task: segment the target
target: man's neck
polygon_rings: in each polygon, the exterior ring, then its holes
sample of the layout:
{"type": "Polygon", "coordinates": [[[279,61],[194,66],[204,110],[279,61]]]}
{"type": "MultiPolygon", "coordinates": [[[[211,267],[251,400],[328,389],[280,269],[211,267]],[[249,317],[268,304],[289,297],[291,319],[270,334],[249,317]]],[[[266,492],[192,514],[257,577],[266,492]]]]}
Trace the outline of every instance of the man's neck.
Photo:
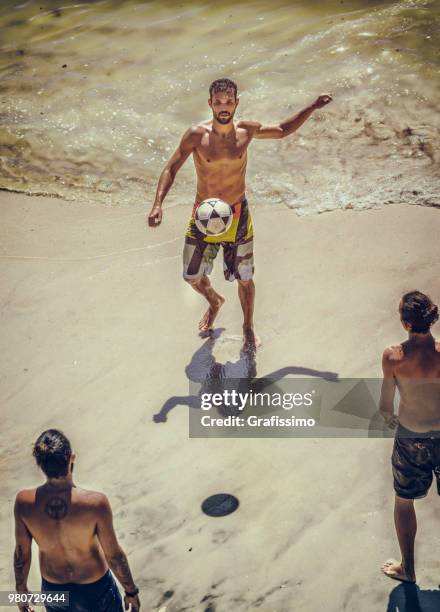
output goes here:
{"type": "Polygon", "coordinates": [[[62,490],[63,489],[67,489],[75,487],[72,476],[70,475],[65,477],[55,478],[47,478],[46,482],[46,486],[62,490]]]}
{"type": "Polygon", "coordinates": [[[228,124],[223,124],[219,123],[216,119],[213,119],[212,126],[213,131],[217,134],[223,137],[224,137],[230,134],[235,131],[235,127],[234,122],[232,119],[228,124]]]}
{"type": "Polygon", "coordinates": [[[430,332],[426,333],[419,333],[409,332],[408,336],[408,340],[411,345],[416,346],[434,346],[435,342],[434,338],[430,332]]]}

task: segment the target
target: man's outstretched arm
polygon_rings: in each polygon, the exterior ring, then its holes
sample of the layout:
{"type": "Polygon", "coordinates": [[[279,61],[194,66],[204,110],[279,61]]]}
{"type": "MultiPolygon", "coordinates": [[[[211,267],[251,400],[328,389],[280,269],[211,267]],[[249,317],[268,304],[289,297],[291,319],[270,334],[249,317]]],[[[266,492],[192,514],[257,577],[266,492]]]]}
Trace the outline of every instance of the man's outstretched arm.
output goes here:
{"type": "Polygon", "coordinates": [[[310,105],[305,108],[295,115],[283,121],[277,125],[265,125],[255,122],[249,122],[250,125],[255,127],[254,137],[260,139],[279,139],[288,136],[297,130],[312,114],[315,110],[323,107],[331,102],[333,98],[328,94],[322,94],[310,105]]]}
{"type": "Polygon", "coordinates": [[[195,132],[194,128],[190,128],[183,136],[178,147],[167,163],[160,176],[157,189],[154,203],[148,217],[148,226],[153,227],[158,226],[162,220],[162,205],[165,198],[174,181],[176,174],[185,162],[194,149],[194,141],[195,132]]]}
{"type": "Polygon", "coordinates": [[[138,590],[133,580],[127,557],[125,553],[119,544],[114,530],[112,512],[110,504],[106,496],[100,494],[98,505],[97,534],[100,543],[109,566],[116,576],[125,591],[125,609],[128,610],[131,604],[131,612],[137,612],[140,608],[140,602],[137,594],[138,590]]]}

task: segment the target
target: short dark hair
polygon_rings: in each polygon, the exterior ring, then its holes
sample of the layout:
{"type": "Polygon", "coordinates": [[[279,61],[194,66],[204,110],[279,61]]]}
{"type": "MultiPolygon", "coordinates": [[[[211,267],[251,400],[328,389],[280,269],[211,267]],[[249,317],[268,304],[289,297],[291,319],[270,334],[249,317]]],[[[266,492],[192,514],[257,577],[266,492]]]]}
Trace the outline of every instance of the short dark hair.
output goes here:
{"type": "Polygon", "coordinates": [[[37,464],[48,477],[56,478],[67,476],[69,463],[72,454],[72,450],[70,442],[67,438],[61,431],[54,429],[49,429],[40,434],[33,447],[33,456],[35,457],[37,464]]]}
{"type": "Polygon", "coordinates": [[[412,291],[405,294],[401,299],[400,310],[401,317],[403,321],[411,325],[411,331],[415,333],[427,333],[432,325],[438,320],[439,316],[437,307],[428,296],[419,291],[412,291]]]}
{"type": "Polygon", "coordinates": [[[234,91],[235,99],[237,96],[237,87],[236,83],[231,80],[227,78],[222,78],[216,80],[212,82],[209,88],[210,99],[213,93],[225,92],[231,89],[234,91]]]}

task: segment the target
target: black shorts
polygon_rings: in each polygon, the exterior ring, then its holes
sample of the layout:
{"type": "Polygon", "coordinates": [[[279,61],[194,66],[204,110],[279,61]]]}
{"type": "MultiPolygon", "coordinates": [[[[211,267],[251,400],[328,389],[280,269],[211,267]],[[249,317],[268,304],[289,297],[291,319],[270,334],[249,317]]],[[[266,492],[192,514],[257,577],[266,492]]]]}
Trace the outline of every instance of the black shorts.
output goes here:
{"type": "Polygon", "coordinates": [[[122,599],[112,574],[109,569],[104,576],[96,582],[84,584],[67,583],[63,584],[51,583],[43,578],[42,581],[41,591],[45,593],[56,591],[58,592],[63,591],[69,593],[69,606],[46,606],[46,612],[123,612],[122,599]]]}
{"type": "Polygon", "coordinates": [[[440,496],[440,431],[431,431],[422,433],[410,431],[399,424],[396,433],[392,457],[392,465],[394,481],[394,489],[397,496],[406,499],[414,499],[426,497],[435,475],[437,484],[437,489],[440,496]]]}

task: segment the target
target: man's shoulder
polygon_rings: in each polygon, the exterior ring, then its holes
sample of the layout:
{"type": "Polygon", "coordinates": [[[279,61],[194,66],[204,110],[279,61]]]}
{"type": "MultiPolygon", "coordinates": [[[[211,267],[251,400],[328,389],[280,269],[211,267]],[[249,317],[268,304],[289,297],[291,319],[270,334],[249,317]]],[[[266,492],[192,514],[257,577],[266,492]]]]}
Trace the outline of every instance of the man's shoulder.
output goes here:
{"type": "Polygon", "coordinates": [[[210,131],[211,127],[208,122],[204,122],[190,126],[187,130],[185,134],[189,136],[200,136],[210,131]]]}
{"type": "Polygon", "coordinates": [[[83,489],[81,492],[81,500],[79,505],[85,510],[92,513],[96,517],[100,517],[111,516],[112,512],[110,502],[107,496],[103,493],[95,491],[88,491],[83,489]]]}
{"type": "Polygon", "coordinates": [[[22,489],[16,494],[15,503],[17,509],[23,508],[35,502],[37,487],[29,489],[22,489]]]}
{"type": "Polygon", "coordinates": [[[185,132],[182,138],[182,144],[188,146],[193,147],[197,146],[200,142],[203,135],[207,133],[209,126],[201,124],[197,124],[189,127],[185,132]]]}
{"type": "Polygon", "coordinates": [[[401,361],[404,359],[404,352],[403,347],[400,343],[399,345],[392,345],[385,348],[383,352],[383,357],[384,361],[392,362],[401,361]]]}
{"type": "Polygon", "coordinates": [[[108,498],[104,493],[96,491],[88,490],[77,487],[75,487],[72,493],[71,503],[76,508],[78,512],[90,514],[96,516],[111,512],[111,507],[108,498]]]}
{"type": "Polygon", "coordinates": [[[91,507],[95,507],[98,508],[104,506],[109,503],[107,497],[104,493],[97,491],[89,490],[77,487],[74,488],[76,498],[91,507]]]}

